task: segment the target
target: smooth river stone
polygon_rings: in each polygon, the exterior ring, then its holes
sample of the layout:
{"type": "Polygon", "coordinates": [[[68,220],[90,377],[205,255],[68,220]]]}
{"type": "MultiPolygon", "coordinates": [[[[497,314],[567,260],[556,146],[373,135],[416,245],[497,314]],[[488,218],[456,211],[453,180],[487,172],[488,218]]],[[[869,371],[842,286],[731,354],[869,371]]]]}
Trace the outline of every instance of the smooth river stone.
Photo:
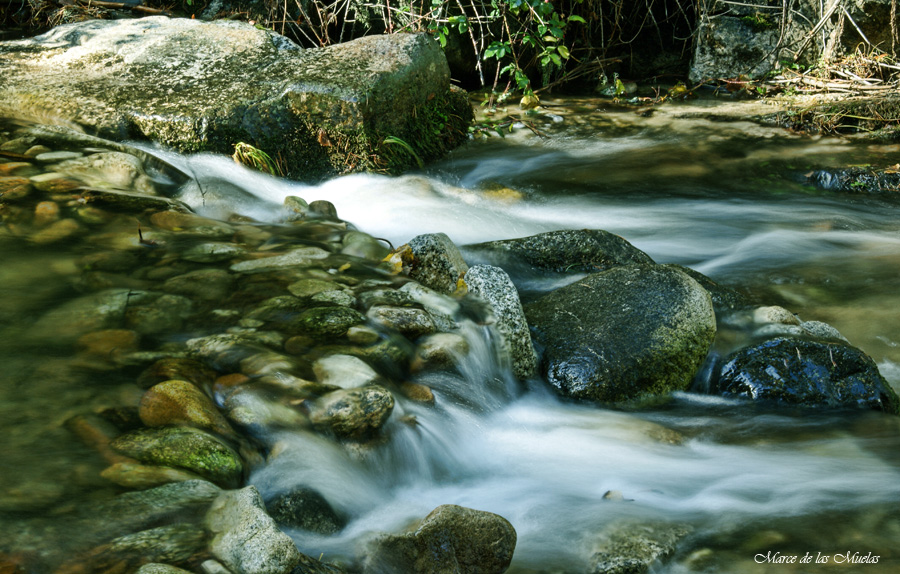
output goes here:
{"type": "Polygon", "coordinates": [[[154,427],[169,425],[188,425],[212,431],[224,436],[234,436],[233,430],[211,399],[192,383],[180,380],[170,380],[158,384],[146,391],[140,403],[139,410],[140,418],[147,426],[154,427]]]}

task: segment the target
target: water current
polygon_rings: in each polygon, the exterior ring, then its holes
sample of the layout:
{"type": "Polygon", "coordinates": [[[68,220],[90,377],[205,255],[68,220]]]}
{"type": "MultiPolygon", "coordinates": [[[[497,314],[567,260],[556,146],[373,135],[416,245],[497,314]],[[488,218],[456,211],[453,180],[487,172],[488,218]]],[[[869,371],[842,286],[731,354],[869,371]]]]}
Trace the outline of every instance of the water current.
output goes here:
{"type": "MultiPolygon", "coordinates": [[[[469,326],[473,350],[455,372],[425,375],[419,380],[436,391],[435,406],[399,401],[387,429],[390,440],[361,456],[310,432],[271,431],[282,453],[249,478],[264,494],[302,485],[316,488],[350,523],[331,537],[291,530],[300,550],[312,556],[351,561],[374,533],[402,531],[440,504],[456,504],[496,513],[511,521],[519,537],[510,573],[583,572],[610,526],[624,520],[686,524],[691,529],[672,558],[653,572],[897,572],[900,565],[900,418],[873,412],[827,412],[763,406],[696,393],[679,393],[668,402],[646,410],[624,411],[561,402],[537,379],[520,386],[497,358],[484,328],[469,326]],[[827,564],[772,564],[759,557],[768,554],[828,556],[827,564]],[[848,564],[848,554],[879,556],[877,563],[848,564]],[[415,428],[401,422],[406,414],[416,416],[415,428]]],[[[195,175],[201,185],[188,184],[181,197],[201,214],[222,218],[234,211],[260,220],[275,219],[286,195],[333,201],[341,219],[396,246],[421,233],[445,232],[473,264],[485,256],[465,246],[482,241],[520,237],[557,229],[600,228],[620,235],[661,263],[684,264],[770,304],[782,305],[805,319],[827,322],[875,359],[884,377],[900,391],[900,203],[894,197],[817,191],[807,180],[813,170],[852,165],[892,165],[900,155],[900,146],[794,134],[742,120],[721,121],[731,104],[700,102],[665,105],[648,117],[596,100],[557,100],[507,136],[476,140],[424,171],[399,177],[355,174],[310,186],[253,173],[218,155],[181,156],[161,150],[153,151],[195,175]]],[[[69,415],[112,402],[135,404],[140,394],[126,377],[96,375],[73,381],[53,375],[65,354],[35,349],[5,353],[0,425],[3,430],[2,528],[25,548],[61,543],[40,532],[53,517],[115,492],[95,476],[103,464],[59,427],[69,415]]],[[[63,248],[12,253],[4,239],[0,310],[7,321],[33,316],[63,292],[74,254],[63,248]]],[[[507,270],[526,301],[577,278],[512,267],[507,270]]],[[[15,348],[16,328],[0,330],[0,348],[15,348]]]]}

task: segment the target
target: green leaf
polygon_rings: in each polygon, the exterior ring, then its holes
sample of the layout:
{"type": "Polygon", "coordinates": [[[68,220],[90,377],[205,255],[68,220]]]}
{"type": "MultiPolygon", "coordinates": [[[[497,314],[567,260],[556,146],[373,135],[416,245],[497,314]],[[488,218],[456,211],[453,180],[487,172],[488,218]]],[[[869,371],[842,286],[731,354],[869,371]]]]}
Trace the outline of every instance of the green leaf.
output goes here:
{"type": "Polygon", "coordinates": [[[560,67],[562,67],[562,61],[558,54],[550,54],[549,57],[553,62],[555,64],[560,67]]]}
{"type": "Polygon", "coordinates": [[[586,23],[585,19],[580,16],[575,15],[571,15],[567,18],[568,22],[575,22],[586,23]]]}
{"type": "Polygon", "coordinates": [[[570,57],[570,53],[568,49],[565,45],[559,45],[557,48],[558,53],[565,59],[569,59],[570,57]]]}

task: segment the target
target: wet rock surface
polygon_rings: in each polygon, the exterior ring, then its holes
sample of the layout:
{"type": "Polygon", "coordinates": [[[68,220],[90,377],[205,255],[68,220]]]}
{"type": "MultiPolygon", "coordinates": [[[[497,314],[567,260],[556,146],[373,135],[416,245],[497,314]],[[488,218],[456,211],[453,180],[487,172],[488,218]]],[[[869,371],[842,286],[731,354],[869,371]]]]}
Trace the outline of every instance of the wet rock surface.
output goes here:
{"type": "Polygon", "coordinates": [[[436,573],[441,572],[464,574],[500,574],[508,569],[514,552],[517,538],[515,530],[509,522],[495,514],[454,505],[442,505],[431,512],[413,533],[402,535],[387,535],[373,541],[370,545],[370,553],[366,558],[365,570],[366,574],[385,574],[392,572],[436,573]]]}
{"type": "Polygon", "coordinates": [[[900,402],[888,383],[883,379],[874,362],[858,349],[839,342],[824,342],[788,337],[779,337],[738,351],[726,358],[720,372],[717,388],[723,394],[743,397],[755,400],[768,400],[803,406],[837,408],[841,407],[874,409],[896,414],[900,408],[900,402]]]}
{"type": "Polygon", "coordinates": [[[544,347],[541,365],[549,383],[563,396],[601,403],[614,403],[651,398],[688,387],[708,352],[716,331],[715,317],[709,294],[691,278],[677,270],[654,266],[628,266],[590,275],[551,293],[525,307],[525,312],[537,342],[544,347]]]}

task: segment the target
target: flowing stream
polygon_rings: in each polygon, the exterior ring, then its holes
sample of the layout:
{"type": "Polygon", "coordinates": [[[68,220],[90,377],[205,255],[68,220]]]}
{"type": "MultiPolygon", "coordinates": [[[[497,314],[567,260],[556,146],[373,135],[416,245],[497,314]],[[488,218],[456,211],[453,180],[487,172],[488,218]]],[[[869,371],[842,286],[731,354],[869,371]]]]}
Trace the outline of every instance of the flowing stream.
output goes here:
{"type": "MultiPolygon", "coordinates": [[[[900,567],[900,418],[872,412],[826,412],[755,405],[697,393],[679,393],[669,402],[644,411],[621,411],[562,402],[538,380],[517,384],[493,351],[490,330],[470,324],[465,330],[473,350],[453,373],[426,374],[417,379],[435,390],[435,406],[399,400],[381,445],[359,455],[310,432],[270,431],[281,454],[249,478],[264,494],[304,485],[317,489],[350,522],[337,536],[290,531],[303,553],[351,561],[377,532],[400,532],[441,504],[456,504],[500,514],[514,525],[519,538],[510,573],[584,573],[609,527],[624,520],[685,524],[691,529],[672,558],[653,572],[896,572],[900,567]],[[767,554],[829,556],[828,564],[771,565],[758,558],[767,554]],[[878,556],[877,563],[850,564],[853,554],[878,556]]],[[[884,377],[900,391],[900,202],[891,195],[853,195],[816,190],[807,180],[813,170],[851,165],[896,163],[900,147],[798,135],[744,121],[715,121],[708,116],[732,105],[712,101],[665,105],[648,118],[599,100],[565,99],[526,119],[536,130],[521,126],[506,136],[474,141],[426,171],[400,177],[353,174],[310,187],[250,172],[223,157],[155,152],[195,175],[201,185],[188,185],[181,197],[200,213],[223,218],[233,211],[262,220],[275,218],[286,195],[333,201],[341,219],[396,246],[421,233],[446,232],[473,265],[483,256],[465,245],[562,229],[597,228],[619,234],[660,262],[690,266],[723,284],[745,290],[765,304],[780,304],[805,319],[827,322],[875,359],[884,377]]],[[[101,466],[58,426],[68,415],[111,401],[135,404],[139,394],[122,375],[94,376],[74,383],[52,375],[61,357],[37,349],[4,357],[2,491],[3,528],[41,529],[39,520],[65,513],[67,506],[112,492],[93,476],[101,466]],[[34,508],[14,503],[27,492],[34,508]],[[58,476],[76,477],[61,486],[58,476]]],[[[75,255],[62,248],[28,253],[4,252],[0,280],[3,317],[18,318],[14,309],[37,309],[64,289],[55,283],[75,255]]],[[[526,301],[574,280],[574,276],[507,268],[526,301]]],[[[15,329],[0,332],[0,349],[12,343],[15,329]]],[[[49,543],[36,534],[28,544],[49,543]]]]}

